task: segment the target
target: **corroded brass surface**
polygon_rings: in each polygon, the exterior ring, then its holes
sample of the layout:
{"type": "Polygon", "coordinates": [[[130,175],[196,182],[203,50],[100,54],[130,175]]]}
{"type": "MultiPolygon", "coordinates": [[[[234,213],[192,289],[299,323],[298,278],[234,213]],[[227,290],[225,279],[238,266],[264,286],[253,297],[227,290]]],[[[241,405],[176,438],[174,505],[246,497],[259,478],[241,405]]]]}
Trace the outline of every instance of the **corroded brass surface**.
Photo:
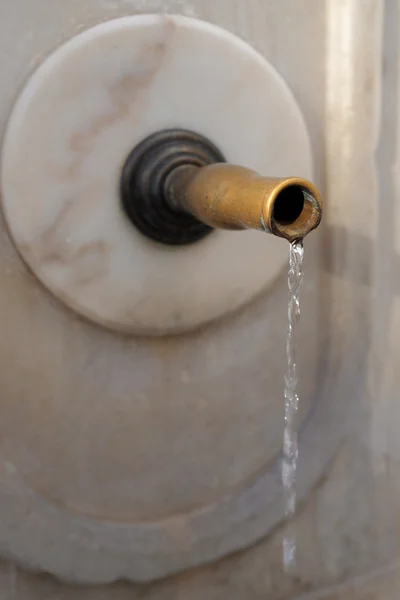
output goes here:
{"type": "Polygon", "coordinates": [[[268,232],[291,241],[303,238],[320,224],[322,213],[322,200],[317,188],[310,182],[299,177],[277,178],[263,177],[247,168],[221,163],[200,168],[190,167],[182,167],[171,174],[168,185],[170,203],[190,213],[211,227],[234,230],[255,229],[268,232]]]}

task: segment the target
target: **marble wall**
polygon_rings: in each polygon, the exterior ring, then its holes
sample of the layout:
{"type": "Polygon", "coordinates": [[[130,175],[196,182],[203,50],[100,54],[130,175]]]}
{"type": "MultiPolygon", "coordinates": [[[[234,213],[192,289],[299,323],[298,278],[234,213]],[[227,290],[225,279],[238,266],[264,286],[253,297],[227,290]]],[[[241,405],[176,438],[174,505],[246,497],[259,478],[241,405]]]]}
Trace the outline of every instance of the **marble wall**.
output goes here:
{"type": "MultiPolygon", "coordinates": [[[[398,154],[400,131],[397,109],[400,56],[398,6],[392,0],[112,0],[3,0],[0,4],[0,58],[1,64],[0,117],[1,129],[26,78],[56,45],[90,26],[121,15],[167,11],[208,20],[246,39],[269,60],[289,85],[304,116],[312,144],[316,183],[322,187],[326,201],[324,225],[306,246],[306,282],[303,294],[301,396],[305,409],[301,436],[299,482],[302,496],[297,515],[290,527],[298,543],[298,565],[289,575],[282,570],[282,540],[286,530],[279,518],[248,548],[156,583],[119,582],[86,586],[62,583],[53,576],[14,566],[12,536],[29,535],[35,515],[19,512],[20,522],[0,525],[0,547],[3,558],[0,570],[0,595],[3,600],[197,600],[317,599],[344,600],[397,600],[400,582],[399,529],[400,490],[399,397],[400,349],[397,332],[400,326],[399,281],[400,222],[396,199],[399,183],[398,154]]],[[[174,373],[184,385],[185,360],[204,344],[211,341],[224,328],[222,383],[205,363],[201,377],[212,378],[232,399],[232,410],[217,412],[212,395],[196,403],[196,412],[184,412],[185,396],[174,404],[183,421],[203,433],[214,426],[215,437],[226,439],[227,454],[216,455],[213,446],[199,453],[197,464],[211,469],[212,461],[236,465],[242,478],[248,466],[252,474],[267,468],[263,437],[269,440],[270,463],[276,450],[275,434],[282,427],[282,412],[279,398],[283,352],[282,334],[285,321],[285,275],[246,309],[218,325],[185,342],[185,357],[179,339],[158,341],[155,348],[147,341],[121,339],[79,320],[52,299],[24,267],[2,225],[0,252],[0,302],[3,332],[0,347],[2,406],[7,419],[0,428],[5,457],[28,461],[30,450],[40,448],[49,466],[44,476],[71,501],[67,476],[90,497],[98,482],[88,484],[84,460],[77,476],[73,468],[84,446],[70,450],[74,443],[62,426],[53,436],[54,397],[63,408],[59,415],[79,429],[80,401],[94,420],[87,439],[108,433],[94,426],[111,400],[129,408],[129,361],[141,359],[141,370],[151,379],[154,368],[164,384],[162,401],[151,404],[153,422],[167,423],[176,393],[174,373]],[[265,383],[276,402],[268,401],[268,410],[258,412],[265,383]],[[273,363],[275,385],[264,379],[266,359],[273,363]],[[267,325],[270,311],[282,327],[267,325]],[[55,358],[51,373],[44,356],[55,358]],[[244,357],[248,357],[245,370],[237,370],[244,357]],[[109,396],[117,388],[119,396],[109,396]]],[[[139,471],[143,481],[148,467],[162,472],[165,447],[143,434],[143,444],[155,445],[151,459],[139,471]]],[[[2,458],[0,487],[7,488],[14,462],[2,458]]],[[[147,411],[146,396],[138,391],[137,415],[147,411]]],[[[99,474],[109,486],[112,462],[99,474]]],[[[42,465],[31,460],[28,471],[41,473],[42,465]]],[[[226,483],[217,477],[214,490],[220,491],[226,483]]],[[[186,531],[172,531],[179,543],[186,531]]],[[[280,475],[268,464],[271,479],[280,475]]],[[[4,491],[0,500],[7,506],[4,491]]]]}

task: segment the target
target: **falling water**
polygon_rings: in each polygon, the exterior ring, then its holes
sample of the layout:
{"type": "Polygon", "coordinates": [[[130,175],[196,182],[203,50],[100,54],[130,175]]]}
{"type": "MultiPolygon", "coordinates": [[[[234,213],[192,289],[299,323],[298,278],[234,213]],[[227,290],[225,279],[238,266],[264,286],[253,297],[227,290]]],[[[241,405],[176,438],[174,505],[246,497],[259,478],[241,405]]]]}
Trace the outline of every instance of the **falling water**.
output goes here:
{"type": "MultiPolygon", "coordinates": [[[[297,372],[296,357],[297,332],[300,313],[299,295],[303,277],[303,264],[304,250],[302,241],[295,241],[290,244],[290,253],[288,279],[289,298],[288,307],[288,325],[286,343],[287,366],[284,381],[284,396],[285,402],[284,409],[285,417],[283,440],[282,477],[285,515],[288,520],[295,514],[296,506],[296,473],[298,454],[298,447],[296,421],[299,400],[297,392],[298,378],[297,372]]],[[[289,532],[283,539],[283,562],[285,570],[289,570],[296,565],[296,540],[290,532],[290,523],[289,532]]]]}

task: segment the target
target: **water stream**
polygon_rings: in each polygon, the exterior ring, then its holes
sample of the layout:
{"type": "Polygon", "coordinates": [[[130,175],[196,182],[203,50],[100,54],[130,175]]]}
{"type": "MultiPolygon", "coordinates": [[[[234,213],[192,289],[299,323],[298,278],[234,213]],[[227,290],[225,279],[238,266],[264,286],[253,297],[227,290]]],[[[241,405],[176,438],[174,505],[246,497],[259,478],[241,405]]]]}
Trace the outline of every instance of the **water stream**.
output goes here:
{"type": "MultiPolygon", "coordinates": [[[[301,284],[303,279],[303,266],[304,250],[302,241],[296,241],[290,244],[290,250],[288,280],[289,299],[288,304],[288,323],[286,345],[287,366],[284,381],[284,420],[282,471],[281,473],[283,486],[285,518],[289,521],[294,516],[296,508],[296,474],[298,455],[297,424],[296,419],[299,400],[297,391],[298,381],[296,358],[297,335],[300,312],[300,305],[299,301],[301,284]]],[[[290,521],[283,542],[283,564],[285,570],[291,570],[296,564],[296,539],[291,533],[290,521]]]]}

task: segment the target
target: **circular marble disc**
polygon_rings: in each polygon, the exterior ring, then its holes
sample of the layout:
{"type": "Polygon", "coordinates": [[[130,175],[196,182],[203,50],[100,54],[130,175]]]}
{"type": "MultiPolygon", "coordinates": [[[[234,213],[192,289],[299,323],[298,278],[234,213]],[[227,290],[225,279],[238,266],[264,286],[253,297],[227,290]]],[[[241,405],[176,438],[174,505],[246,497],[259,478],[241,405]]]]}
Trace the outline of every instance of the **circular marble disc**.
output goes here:
{"type": "Polygon", "coordinates": [[[273,68],[252,48],[228,32],[203,22],[178,16],[145,15],[128,17],[106,22],[80,34],[55,51],[33,75],[20,96],[11,115],[2,152],[2,194],[5,216],[13,239],[21,255],[39,280],[58,298],[82,316],[107,327],[126,332],[153,334],[183,331],[215,319],[245,304],[275,278],[287,260],[287,242],[256,232],[236,232],[216,231],[201,242],[181,248],[163,246],[141,236],[121,210],[118,189],[121,169],[130,150],[147,135],[164,128],[179,127],[194,130],[214,142],[230,162],[249,167],[269,176],[311,176],[311,155],[308,135],[300,112],[288,88],[273,68]]]}

